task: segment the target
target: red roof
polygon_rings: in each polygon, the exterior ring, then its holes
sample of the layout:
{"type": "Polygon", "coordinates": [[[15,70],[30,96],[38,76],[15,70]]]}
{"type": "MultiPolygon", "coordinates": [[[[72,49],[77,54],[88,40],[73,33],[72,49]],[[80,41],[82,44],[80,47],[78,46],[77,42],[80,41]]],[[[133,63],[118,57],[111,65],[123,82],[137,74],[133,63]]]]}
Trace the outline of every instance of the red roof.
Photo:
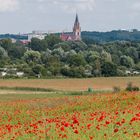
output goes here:
{"type": "Polygon", "coordinates": [[[75,40],[76,39],[75,35],[71,34],[66,34],[62,33],[60,37],[62,39],[60,40],[66,41],[75,40]]]}
{"type": "Polygon", "coordinates": [[[29,43],[29,41],[27,40],[20,40],[21,43],[25,45],[29,43]]]}

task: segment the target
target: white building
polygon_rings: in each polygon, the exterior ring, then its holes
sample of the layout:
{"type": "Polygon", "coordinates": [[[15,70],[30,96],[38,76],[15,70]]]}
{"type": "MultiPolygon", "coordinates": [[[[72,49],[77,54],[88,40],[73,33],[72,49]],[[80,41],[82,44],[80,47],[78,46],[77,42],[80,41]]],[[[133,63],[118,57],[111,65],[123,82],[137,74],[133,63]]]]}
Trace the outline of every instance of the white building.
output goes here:
{"type": "Polygon", "coordinates": [[[28,41],[30,42],[32,38],[37,38],[41,40],[45,39],[46,34],[44,32],[38,31],[33,31],[32,33],[28,34],[28,41]]]}
{"type": "Polygon", "coordinates": [[[19,78],[20,77],[24,76],[24,72],[16,72],[16,74],[19,78]]]}

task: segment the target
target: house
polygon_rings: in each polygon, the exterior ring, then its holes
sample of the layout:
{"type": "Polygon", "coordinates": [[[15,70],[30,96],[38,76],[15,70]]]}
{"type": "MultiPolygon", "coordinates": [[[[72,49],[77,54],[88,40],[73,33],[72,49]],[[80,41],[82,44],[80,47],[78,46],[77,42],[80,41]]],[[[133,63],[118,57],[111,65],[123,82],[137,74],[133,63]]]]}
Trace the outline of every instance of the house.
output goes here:
{"type": "Polygon", "coordinates": [[[19,77],[23,77],[24,76],[24,72],[16,70],[18,69],[16,68],[0,68],[0,77],[12,76],[16,77],[14,76],[19,77]]]}
{"type": "Polygon", "coordinates": [[[131,71],[127,70],[125,72],[126,75],[131,75],[132,74],[131,71]]]}
{"type": "Polygon", "coordinates": [[[135,75],[139,75],[140,73],[140,72],[136,71],[133,71],[134,76],[135,75]]]}
{"type": "Polygon", "coordinates": [[[16,76],[21,77],[25,76],[24,75],[24,72],[16,72],[16,76]]]}
{"type": "Polygon", "coordinates": [[[5,77],[7,74],[7,72],[3,72],[5,71],[1,72],[1,77],[5,77]]]}

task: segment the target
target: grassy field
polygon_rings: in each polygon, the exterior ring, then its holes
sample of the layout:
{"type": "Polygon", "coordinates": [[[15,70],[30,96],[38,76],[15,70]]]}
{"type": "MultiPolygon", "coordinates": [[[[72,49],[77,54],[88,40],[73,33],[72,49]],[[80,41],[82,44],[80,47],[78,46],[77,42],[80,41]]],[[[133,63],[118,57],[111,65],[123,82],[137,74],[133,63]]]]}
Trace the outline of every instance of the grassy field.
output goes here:
{"type": "Polygon", "coordinates": [[[25,94],[4,94],[0,95],[0,139],[3,140],[66,140],[127,140],[140,140],[140,93],[133,92],[129,93],[124,93],[112,94],[94,94],[79,96],[67,96],[63,94],[25,94]]]}
{"type": "Polygon", "coordinates": [[[98,78],[80,79],[44,79],[22,79],[16,80],[18,79],[12,80],[14,79],[9,80],[5,80],[1,79],[0,82],[0,87],[23,87],[40,88],[44,88],[57,90],[70,91],[86,91],[89,87],[98,90],[102,89],[103,90],[109,90],[113,88],[115,86],[117,86],[121,88],[125,88],[128,82],[132,82],[135,85],[140,87],[140,77],[113,77],[111,78],[98,78]]]}

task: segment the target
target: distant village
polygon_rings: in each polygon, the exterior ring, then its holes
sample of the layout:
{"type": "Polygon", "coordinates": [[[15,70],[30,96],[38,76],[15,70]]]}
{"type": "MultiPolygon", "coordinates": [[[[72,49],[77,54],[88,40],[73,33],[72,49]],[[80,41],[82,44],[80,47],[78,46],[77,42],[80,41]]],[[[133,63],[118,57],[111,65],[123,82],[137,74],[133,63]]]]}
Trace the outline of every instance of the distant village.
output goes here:
{"type": "MultiPolygon", "coordinates": [[[[29,44],[27,43],[31,42],[32,38],[37,38],[41,40],[45,39],[45,38],[47,35],[48,34],[42,31],[32,31],[32,33],[25,34],[13,35],[8,34],[6,35],[0,35],[0,39],[3,39],[8,38],[12,40],[12,43],[16,43],[18,41],[22,43],[23,44],[29,44]]],[[[80,24],[77,13],[76,16],[76,17],[73,28],[73,32],[72,32],[68,34],[65,34],[63,31],[60,35],[60,38],[64,41],[68,41],[73,40],[73,41],[77,40],[81,40],[81,29],[80,24]]]]}

